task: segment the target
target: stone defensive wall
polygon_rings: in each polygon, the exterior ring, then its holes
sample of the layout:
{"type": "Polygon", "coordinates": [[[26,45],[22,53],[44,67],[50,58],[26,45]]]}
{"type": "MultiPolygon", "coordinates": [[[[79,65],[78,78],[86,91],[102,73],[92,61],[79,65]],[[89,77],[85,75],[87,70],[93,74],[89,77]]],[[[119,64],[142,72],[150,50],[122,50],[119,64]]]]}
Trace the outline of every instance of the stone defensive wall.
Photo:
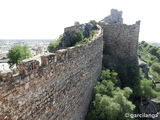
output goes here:
{"type": "Polygon", "coordinates": [[[108,52],[111,56],[109,59],[111,66],[117,65],[118,61],[124,60],[131,61],[138,61],[136,60],[137,58],[138,40],[139,37],[140,21],[137,21],[136,23],[132,25],[120,24],[106,24],[103,22],[100,23],[103,29],[104,43],[105,48],[107,48],[108,52]]]}
{"type": "Polygon", "coordinates": [[[83,120],[86,114],[90,100],[91,100],[93,87],[97,81],[100,75],[102,67],[102,62],[103,40],[103,33],[100,27],[99,32],[94,39],[82,45],[79,45],[65,49],[59,50],[54,53],[50,53],[40,56],[41,58],[40,60],[32,58],[27,60],[24,60],[18,65],[19,73],[18,75],[14,75],[9,72],[0,74],[0,120],[48,120],[83,120]]]}

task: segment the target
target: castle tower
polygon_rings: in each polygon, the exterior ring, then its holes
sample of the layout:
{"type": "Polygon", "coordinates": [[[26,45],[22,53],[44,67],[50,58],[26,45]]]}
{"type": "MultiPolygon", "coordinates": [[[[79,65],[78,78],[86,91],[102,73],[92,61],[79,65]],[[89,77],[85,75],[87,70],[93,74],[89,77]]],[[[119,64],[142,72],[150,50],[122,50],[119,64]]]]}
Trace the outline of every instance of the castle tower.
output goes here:
{"type": "Polygon", "coordinates": [[[106,17],[101,21],[103,21],[110,24],[123,24],[123,20],[122,15],[123,12],[121,11],[115,10],[117,9],[112,9],[111,11],[111,15],[110,15],[106,17]]]}
{"type": "Polygon", "coordinates": [[[102,20],[104,21],[100,21],[99,23],[102,27],[103,29],[104,47],[104,54],[108,55],[109,57],[107,58],[109,62],[109,63],[108,67],[111,69],[116,69],[116,67],[120,62],[121,61],[130,61],[137,64],[137,52],[139,35],[140,23],[140,21],[138,21],[134,24],[133,25],[129,25],[123,24],[122,12],[114,9],[111,10],[111,15],[110,15],[102,20]]]}

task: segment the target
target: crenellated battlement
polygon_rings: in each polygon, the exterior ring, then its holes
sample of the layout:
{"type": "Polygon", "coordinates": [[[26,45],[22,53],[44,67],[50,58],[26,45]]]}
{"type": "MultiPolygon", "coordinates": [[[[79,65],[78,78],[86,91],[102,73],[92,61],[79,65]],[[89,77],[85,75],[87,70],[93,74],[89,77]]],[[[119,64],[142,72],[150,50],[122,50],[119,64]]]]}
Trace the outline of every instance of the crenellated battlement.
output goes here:
{"type": "MultiPolygon", "coordinates": [[[[71,47],[64,49],[59,50],[52,53],[46,53],[42,55],[36,56],[32,58],[24,60],[18,64],[18,68],[19,74],[13,74],[10,72],[6,72],[0,73],[0,119],[4,119],[4,118],[16,120],[35,120],[39,119],[46,120],[70,120],[68,119],[77,120],[81,120],[85,117],[92,94],[93,87],[99,78],[102,68],[103,45],[106,50],[110,56],[108,58],[111,68],[116,66],[120,60],[130,60],[134,61],[137,57],[138,38],[139,36],[140,21],[136,22],[136,24],[130,25],[123,24],[122,11],[112,10],[110,16],[106,18],[110,22],[100,22],[98,28],[98,33],[94,36],[92,40],[84,44],[71,47]]],[[[67,37],[63,40],[62,49],[69,42],[71,33],[76,30],[80,30],[86,33],[92,30],[94,26],[89,23],[84,25],[78,26],[73,26],[65,28],[64,32],[67,37]],[[87,29],[83,28],[86,27],[87,29]]]]}
{"type": "Polygon", "coordinates": [[[48,53],[28,59],[22,61],[18,65],[19,75],[14,75],[9,72],[0,74],[1,81],[0,82],[0,103],[1,107],[0,112],[0,119],[6,117],[15,120],[20,119],[31,120],[37,120],[37,118],[46,119],[46,120],[53,119],[81,119],[85,116],[91,97],[91,93],[94,85],[98,79],[101,72],[102,64],[103,38],[103,33],[100,26],[99,28],[99,32],[94,38],[94,39],[82,45],[79,45],[59,50],[53,53],[48,53]]]}

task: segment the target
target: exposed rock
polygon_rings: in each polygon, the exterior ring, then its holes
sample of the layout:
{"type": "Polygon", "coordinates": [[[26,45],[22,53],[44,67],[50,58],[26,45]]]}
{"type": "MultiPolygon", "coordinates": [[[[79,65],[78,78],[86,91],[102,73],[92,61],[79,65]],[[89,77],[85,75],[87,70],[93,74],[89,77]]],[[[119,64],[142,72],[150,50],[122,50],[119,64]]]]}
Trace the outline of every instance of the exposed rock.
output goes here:
{"type": "Polygon", "coordinates": [[[71,38],[73,34],[74,34],[76,30],[82,31],[84,36],[84,37],[88,37],[89,36],[91,31],[94,30],[98,29],[97,25],[94,25],[90,23],[85,23],[87,24],[82,24],[78,26],[73,26],[65,28],[64,31],[63,37],[61,41],[62,41],[60,46],[57,46],[61,48],[70,47],[71,45],[71,38]]]}
{"type": "Polygon", "coordinates": [[[144,77],[147,79],[149,79],[149,73],[148,75],[149,69],[147,63],[146,63],[143,61],[139,59],[138,60],[138,64],[141,69],[142,67],[142,72],[146,75],[144,77]]]}
{"type": "Polygon", "coordinates": [[[147,99],[142,101],[142,105],[140,106],[141,110],[140,108],[141,112],[141,113],[152,114],[158,114],[158,119],[157,117],[152,120],[160,120],[160,113],[159,115],[160,109],[160,100],[159,102],[155,100],[151,100],[150,98],[147,99]]]}

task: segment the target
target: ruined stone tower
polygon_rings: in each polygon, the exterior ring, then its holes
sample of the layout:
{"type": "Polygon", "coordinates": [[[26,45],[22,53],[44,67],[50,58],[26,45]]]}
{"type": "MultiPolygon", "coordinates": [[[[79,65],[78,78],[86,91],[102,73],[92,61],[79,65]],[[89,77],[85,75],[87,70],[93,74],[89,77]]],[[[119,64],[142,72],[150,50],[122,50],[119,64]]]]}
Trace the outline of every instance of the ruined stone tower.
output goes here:
{"type": "Polygon", "coordinates": [[[103,30],[104,45],[104,49],[106,49],[105,53],[110,55],[109,60],[109,65],[108,67],[112,69],[115,69],[119,62],[122,61],[130,61],[135,63],[136,65],[137,63],[137,54],[138,42],[140,25],[140,21],[138,21],[134,24],[133,25],[129,25],[123,24],[122,12],[114,9],[111,10],[111,15],[110,15],[102,20],[104,21],[100,21],[99,24],[102,26],[103,30]]]}
{"type": "MultiPolygon", "coordinates": [[[[137,57],[137,53],[138,41],[140,22],[136,22],[136,24],[130,25],[123,24],[122,12],[117,10],[111,10],[111,15],[103,19],[104,22],[100,22],[101,27],[97,26],[99,29],[91,41],[86,42],[85,44],[73,46],[68,48],[59,50],[53,53],[48,53],[41,56],[40,62],[35,58],[24,60],[19,64],[19,75],[14,75],[11,73],[0,73],[0,119],[27,120],[84,120],[85,116],[87,112],[89,103],[92,97],[92,91],[95,84],[98,80],[102,69],[102,64],[103,48],[105,48],[107,53],[111,56],[108,58],[109,62],[109,68],[116,68],[119,62],[125,60],[132,61],[136,61],[137,57]]],[[[74,27],[70,27],[66,29],[65,28],[65,32],[71,31],[78,28],[74,27]]]]}
{"type": "Polygon", "coordinates": [[[112,9],[111,11],[111,15],[110,15],[106,17],[101,21],[103,21],[110,24],[123,24],[122,11],[119,11],[115,9],[112,9]]]}

